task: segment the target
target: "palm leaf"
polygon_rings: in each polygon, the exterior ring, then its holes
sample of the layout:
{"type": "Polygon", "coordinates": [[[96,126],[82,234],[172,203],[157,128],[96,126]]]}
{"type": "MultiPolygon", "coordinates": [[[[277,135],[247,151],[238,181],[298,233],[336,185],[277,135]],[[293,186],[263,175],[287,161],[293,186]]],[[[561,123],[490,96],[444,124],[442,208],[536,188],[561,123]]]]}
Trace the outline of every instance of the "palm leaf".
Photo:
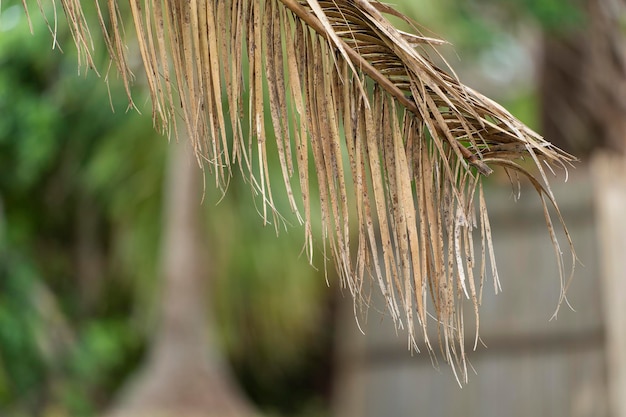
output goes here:
{"type": "MultiPolygon", "coordinates": [[[[477,338],[479,294],[488,269],[499,287],[482,180],[496,165],[529,178],[541,196],[559,264],[564,298],[565,289],[563,261],[547,206],[552,205],[572,247],[542,165],[564,167],[575,159],[547,142],[492,101],[460,83],[453,71],[437,67],[431,57],[441,60],[434,47],[444,41],[422,36],[414,23],[387,5],[367,0],[130,0],[132,19],[151,97],[155,124],[164,132],[175,131],[176,115],[181,112],[198,157],[214,172],[217,185],[225,188],[232,174],[232,168],[236,163],[262,197],[262,213],[265,221],[278,223],[268,165],[268,138],[274,137],[288,203],[305,228],[307,257],[313,262],[313,202],[320,201],[323,257],[331,256],[343,283],[359,303],[365,301],[365,284],[370,275],[380,289],[395,323],[408,329],[410,345],[417,348],[420,333],[431,350],[429,323],[434,323],[444,358],[465,373],[465,348],[462,305],[465,299],[474,306],[477,338]],[[400,17],[414,27],[412,35],[396,29],[384,15],[400,17]],[[533,162],[537,173],[531,173],[520,162],[523,158],[533,162]],[[475,229],[481,244],[473,244],[475,229]]],[[[107,0],[105,14],[97,1],[99,21],[110,54],[127,87],[132,77],[128,64],[118,1],[107,0]]],[[[91,38],[80,0],[61,0],[84,64],[91,65],[91,38]]]]}

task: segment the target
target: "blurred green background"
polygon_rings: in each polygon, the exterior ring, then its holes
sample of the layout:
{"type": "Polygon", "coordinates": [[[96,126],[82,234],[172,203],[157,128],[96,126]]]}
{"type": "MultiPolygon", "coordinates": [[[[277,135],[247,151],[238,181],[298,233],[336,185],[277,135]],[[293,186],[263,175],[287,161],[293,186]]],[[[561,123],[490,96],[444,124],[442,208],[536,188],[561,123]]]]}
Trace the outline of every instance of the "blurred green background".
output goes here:
{"type": "MultiPolygon", "coordinates": [[[[159,253],[164,195],[163,189],[168,141],[153,131],[146,94],[139,82],[133,93],[143,115],[127,110],[126,94],[112,69],[108,86],[91,71],[78,74],[75,48],[60,13],[58,39],[64,51],[52,50],[52,38],[33,1],[29,3],[34,34],[30,30],[20,1],[4,0],[0,17],[0,416],[93,416],[106,409],[146,356],[158,316],[159,253]]],[[[211,253],[212,280],[209,292],[218,328],[219,342],[247,396],[266,414],[280,416],[329,416],[333,369],[333,320],[339,285],[333,280],[327,288],[323,272],[310,267],[301,253],[304,241],[301,227],[290,227],[276,239],[273,227],[263,227],[248,186],[236,174],[224,198],[208,177],[203,206],[205,233],[211,253]]],[[[544,30],[557,32],[579,24],[584,16],[567,0],[468,1],[454,0],[397,0],[397,7],[454,45],[442,50],[465,82],[501,102],[532,127],[538,128],[538,96],[529,40],[544,30]]],[[[105,71],[108,64],[102,44],[96,48],[100,71],[105,71]]]]}

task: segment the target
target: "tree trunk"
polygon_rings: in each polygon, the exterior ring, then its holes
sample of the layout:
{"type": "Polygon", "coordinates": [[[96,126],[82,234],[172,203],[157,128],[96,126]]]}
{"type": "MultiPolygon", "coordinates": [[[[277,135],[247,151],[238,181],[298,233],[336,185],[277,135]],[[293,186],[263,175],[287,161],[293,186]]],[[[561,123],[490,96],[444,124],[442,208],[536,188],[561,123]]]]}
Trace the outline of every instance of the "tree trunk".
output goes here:
{"type": "Polygon", "coordinates": [[[625,0],[586,0],[586,24],[575,32],[550,32],[545,35],[541,76],[542,130],[545,139],[583,158],[599,147],[626,152],[626,141],[624,137],[626,126],[626,45],[621,19],[626,12],[625,0]]]}
{"type": "Polygon", "coordinates": [[[146,364],[126,389],[111,416],[155,417],[162,416],[184,417],[197,416],[236,417],[253,415],[252,408],[238,390],[217,347],[212,331],[214,326],[208,315],[207,279],[207,249],[202,237],[200,171],[187,142],[171,146],[171,158],[165,193],[165,204],[162,242],[162,273],[164,281],[160,323],[146,364]]]}

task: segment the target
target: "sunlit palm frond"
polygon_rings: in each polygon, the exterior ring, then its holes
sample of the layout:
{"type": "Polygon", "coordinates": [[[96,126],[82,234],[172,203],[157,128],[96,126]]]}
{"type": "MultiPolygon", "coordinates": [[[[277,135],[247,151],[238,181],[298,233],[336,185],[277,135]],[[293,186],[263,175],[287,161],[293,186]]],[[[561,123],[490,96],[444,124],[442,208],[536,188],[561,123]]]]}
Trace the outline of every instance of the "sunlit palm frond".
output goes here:
{"type": "MultiPolygon", "coordinates": [[[[181,111],[198,155],[214,171],[217,185],[227,185],[233,164],[238,164],[263,197],[263,216],[269,221],[275,209],[268,165],[268,137],[274,138],[289,204],[305,226],[307,258],[313,259],[312,201],[320,200],[324,259],[329,251],[343,282],[358,301],[366,278],[371,275],[383,294],[396,325],[407,327],[413,346],[420,328],[429,349],[428,317],[434,317],[444,358],[464,371],[465,360],[462,303],[464,298],[473,304],[478,328],[478,291],[488,269],[497,281],[493,247],[481,180],[496,164],[529,177],[541,196],[563,279],[565,272],[547,206],[557,207],[541,164],[560,167],[569,164],[574,158],[551,145],[492,101],[460,83],[452,71],[439,69],[429,57],[440,40],[422,36],[411,21],[385,4],[367,0],[130,0],[136,37],[152,99],[155,122],[167,133],[181,111]],[[405,20],[415,28],[413,35],[398,30],[385,18],[388,13],[405,20]],[[531,173],[517,162],[524,157],[536,163],[537,174],[531,173]],[[480,235],[480,245],[474,246],[474,230],[480,235]]],[[[98,14],[108,49],[127,86],[132,77],[127,62],[118,1],[108,0],[105,11],[98,14]]],[[[61,0],[84,62],[90,64],[91,37],[81,9],[81,0],[61,0]]]]}

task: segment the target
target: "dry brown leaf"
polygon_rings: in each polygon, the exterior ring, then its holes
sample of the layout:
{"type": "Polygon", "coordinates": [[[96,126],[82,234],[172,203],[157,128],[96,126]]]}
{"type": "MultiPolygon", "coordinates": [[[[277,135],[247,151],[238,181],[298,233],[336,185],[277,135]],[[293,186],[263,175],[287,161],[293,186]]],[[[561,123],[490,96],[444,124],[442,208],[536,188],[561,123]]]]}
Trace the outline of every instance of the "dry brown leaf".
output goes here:
{"type": "MultiPolygon", "coordinates": [[[[428,57],[443,41],[422,35],[412,21],[385,4],[367,0],[130,0],[132,20],[152,99],[155,124],[164,132],[175,131],[176,113],[181,113],[198,156],[214,173],[218,187],[226,187],[236,163],[262,198],[261,216],[278,227],[279,218],[274,202],[267,152],[275,148],[289,205],[305,228],[305,254],[313,262],[313,214],[319,200],[323,259],[331,254],[342,282],[358,302],[367,303],[364,281],[370,275],[380,288],[396,326],[407,328],[412,348],[422,343],[432,350],[429,327],[436,327],[442,353],[461,381],[467,377],[462,302],[471,302],[476,316],[474,348],[478,341],[478,315],[484,279],[489,269],[496,292],[500,289],[481,179],[498,164],[529,178],[541,197],[559,265],[565,300],[566,274],[547,205],[552,205],[574,251],[542,165],[565,167],[575,159],[550,144],[494,102],[462,84],[451,69],[437,68],[428,57]],[[411,23],[416,33],[400,32],[384,16],[388,13],[411,23]],[[529,172],[515,161],[525,157],[535,162],[538,175],[529,172]],[[476,259],[473,236],[475,229],[481,240],[480,259],[476,259]],[[274,137],[277,142],[268,148],[268,139],[274,137]],[[308,172],[311,157],[315,172],[308,172]]],[[[107,0],[108,15],[98,12],[98,24],[103,32],[107,48],[128,91],[132,78],[124,45],[124,32],[116,0],[107,0]]],[[[83,64],[93,66],[91,34],[79,0],[61,0],[83,64]]]]}

